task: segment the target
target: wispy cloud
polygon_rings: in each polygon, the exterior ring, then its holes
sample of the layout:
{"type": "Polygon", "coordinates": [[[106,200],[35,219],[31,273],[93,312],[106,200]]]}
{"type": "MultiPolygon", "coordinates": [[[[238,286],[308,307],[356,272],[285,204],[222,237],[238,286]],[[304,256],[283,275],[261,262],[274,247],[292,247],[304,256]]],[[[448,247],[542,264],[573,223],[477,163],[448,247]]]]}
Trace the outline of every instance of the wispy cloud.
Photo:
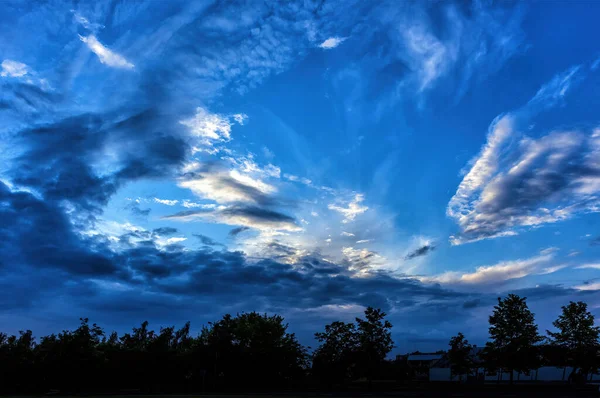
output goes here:
{"type": "MultiPolygon", "coordinates": [[[[192,135],[198,138],[197,146],[207,147],[206,152],[211,153],[215,153],[219,150],[214,148],[215,144],[220,143],[227,142],[231,140],[232,119],[242,126],[247,119],[247,115],[237,114],[229,116],[213,113],[202,107],[197,107],[194,116],[180,121],[181,124],[187,127],[192,135]]],[[[202,149],[198,149],[200,152],[202,149]]]]}
{"type": "Polygon", "coordinates": [[[574,268],[581,269],[600,269],[600,263],[588,263],[576,267],[574,268]]]}
{"type": "Polygon", "coordinates": [[[70,10],[73,14],[73,20],[84,28],[93,31],[99,30],[104,28],[104,25],[97,23],[92,23],[85,17],[78,12],[74,10],[70,10]]]}
{"type": "Polygon", "coordinates": [[[364,195],[360,194],[356,194],[352,200],[346,203],[346,207],[335,204],[329,204],[328,208],[337,212],[341,213],[344,217],[343,223],[347,223],[355,220],[357,216],[367,211],[369,208],[360,204],[364,201],[364,195]]]}
{"type": "Polygon", "coordinates": [[[154,197],[153,199],[155,203],[163,204],[169,206],[173,206],[179,203],[179,200],[174,200],[162,199],[154,197]]]}
{"type": "Polygon", "coordinates": [[[580,212],[599,211],[600,174],[600,129],[590,132],[562,129],[536,139],[519,135],[519,126],[536,114],[560,103],[575,81],[581,79],[579,67],[574,67],[557,76],[540,88],[534,97],[521,109],[498,117],[490,127],[486,143],[477,157],[471,161],[471,166],[448,205],[446,214],[456,220],[462,231],[460,235],[451,237],[451,243],[458,244],[496,237],[516,235],[519,227],[532,227],[567,219],[580,212]]]}
{"type": "Polygon", "coordinates": [[[405,260],[409,260],[418,257],[424,256],[435,250],[435,246],[430,244],[426,244],[410,252],[405,256],[405,260]]]}
{"type": "Polygon", "coordinates": [[[331,37],[322,42],[319,46],[321,48],[327,50],[335,48],[345,41],[346,39],[347,41],[347,37],[339,37],[335,36],[337,37],[331,37]]]}
{"type": "Polygon", "coordinates": [[[277,211],[250,206],[229,206],[220,208],[213,210],[188,210],[163,217],[166,219],[185,221],[201,220],[228,225],[243,226],[260,230],[268,230],[299,231],[303,229],[297,225],[296,220],[292,217],[277,211]]]}
{"type": "Polygon", "coordinates": [[[119,54],[112,51],[106,47],[101,43],[98,40],[94,35],[90,35],[85,37],[80,35],[79,37],[81,41],[85,43],[89,48],[93,52],[98,56],[100,62],[110,67],[121,69],[133,69],[134,65],[119,54]]]}
{"type": "Polygon", "coordinates": [[[426,283],[440,283],[449,285],[482,286],[493,284],[498,285],[510,280],[523,278],[531,275],[552,273],[564,268],[564,265],[554,266],[549,266],[549,264],[554,258],[554,253],[546,253],[531,258],[508,261],[504,261],[493,265],[477,267],[474,272],[447,272],[439,275],[420,277],[418,279],[426,283]]]}
{"type": "Polygon", "coordinates": [[[5,77],[21,77],[27,74],[29,69],[27,65],[23,63],[12,60],[6,59],[1,63],[2,71],[0,72],[0,76],[5,77]]]}

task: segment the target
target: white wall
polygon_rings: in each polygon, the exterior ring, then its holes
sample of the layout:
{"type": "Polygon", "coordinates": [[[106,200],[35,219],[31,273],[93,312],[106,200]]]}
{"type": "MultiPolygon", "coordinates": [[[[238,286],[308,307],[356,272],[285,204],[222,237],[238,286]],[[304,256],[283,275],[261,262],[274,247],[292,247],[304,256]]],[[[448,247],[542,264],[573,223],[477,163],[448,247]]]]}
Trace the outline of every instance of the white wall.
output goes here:
{"type": "MultiPolygon", "coordinates": [[[[513,381],[560,381],[567,380],[572,368],[568,367],[566,369],[557,367],[550,367],[550,366],[538,368],[540,369],[530,371],[529,375],[521,374],[515,371],[513,374],[513,381]]],[[[451,372],[450,368],[429,368],[429,381],[458,381],[459,377],[455,375],[451,377],[451,372]]],[[[486,374],[484,380],[490,382],[497,381],[499,377],[497,372],[494,376],[486,374]]],[[[510,380],[510,372],[503,372],[501,379],[502,381],[506,381],[510,380]]],[[[600,375],[591,375],[589,380],[594,381],[600,381],[600,375]]],[[[479,369],[478,373],[483,373],[484,369],[479,369]]],[[[462,380],[466,380],[465,376],[462,380]]]]}

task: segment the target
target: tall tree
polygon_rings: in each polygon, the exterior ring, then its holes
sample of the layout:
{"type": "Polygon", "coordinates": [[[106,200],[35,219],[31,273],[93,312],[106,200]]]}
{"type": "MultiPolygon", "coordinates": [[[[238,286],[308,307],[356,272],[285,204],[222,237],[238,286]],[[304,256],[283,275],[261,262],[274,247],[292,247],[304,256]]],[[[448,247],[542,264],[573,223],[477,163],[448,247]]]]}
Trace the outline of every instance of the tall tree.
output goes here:
{"type": "Polygon", "coordinates": [[[357,339],[364,364],[366,368],[366,375],[369,382],[369,388],[371,388],[373,376],[376,369],[384,360],[387,354],[391,351],[394,346],[391,334],[392,324],[384,318],[387,314],[380,309],[376,309],[372,307],[368,307],[365,311],[365,319],[356,318],[357,339]]]}
{"type": "Polygon", "coordinates": [[[572,380],[578,369],[583,374],[587,374],[590,372],[596,372],[599,366],[598,355],[600,348],[599,338],[600,332],[600,327],[595,326],[594,316],[587,309],[587,304],[584,302],[571,302],[567,306],[563,306],[561,315],[553,322],[553,326],[559,331],[556,332],[546,331],[550,338],[551,344],[560,349],[562,356],[565,360],[564,365],[573,367],[569,380],[572,380]]]}
{"type": "Polygon", "coordinates": [[[472,355],[473,346],[467,341],[462,333],[459,333],[450,339],[449,344],[450,348],[448,352],[448,357],[451,367],[451,371],[453,375],[458,375],[461,382],[464,374],[469,374],[473,368],[474,362],[471,353],[472,355]]]}
{"type": "Polygon", "coordinates": [[[489,333],[492,341],[486,344],[488,359],[492,356],[502,371],[508,371],[510,375],[510,382],[513,382],[513,371],[526,372],[538,366],[539,358],[536,345],[543,339],[538,333],[538,329],[534,319],[534,315],[529,309],[526,302],[526,298],[510,293],[505,299],[498,298],[498,303],[489,319],[489,333]]]}
{"type": "Polygon", "coordinates": [[[239,314],[235,317],[227,315],[203,330],[202,337],[211,353],[211,357],[215,360],[213,370],[216,375],[223,375],[228,384],[241,381],[240,385],[248,385],[268,382],[272,384],[283,383],[303,373],[307,365],[307,355],[306,350],[297,340],[294,334],[287,332],[288,325],[284,323],[283,317],[276,315],[270,316],[253,312],[239,314]]]}
{"type": "Polygon", "coordinates": [[[322,344],[315,351],[313,355],[313,373],[327,383],[331,387],[333,383],[342,381],[347,378],[352,377],[353,373],[353,368],[356,363],[356,357],[358,350],[358,340],[355,325],[351,323],[336,321],[325,326],[325,331],[316,333],[314,338],[322,344]]]}

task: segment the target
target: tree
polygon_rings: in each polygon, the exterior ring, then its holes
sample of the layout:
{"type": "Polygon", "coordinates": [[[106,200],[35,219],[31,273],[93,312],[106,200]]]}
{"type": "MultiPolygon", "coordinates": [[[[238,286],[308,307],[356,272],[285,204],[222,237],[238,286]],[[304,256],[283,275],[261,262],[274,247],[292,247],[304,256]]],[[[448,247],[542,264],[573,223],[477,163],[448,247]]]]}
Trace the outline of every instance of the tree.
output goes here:
{"type": "Polygon", "coordinates": [[[284,323],[283,317],[276,315],[270,316],[252,312],[239,314],[235,317],[226,314],[221,320],[211,324],[202,331],[202,338],[210,353],[210,357],[215,359],[213,368],[214,376],[222,374],[228,384],[238,384],[242,386],[261,384],[272,386],[286,383],[304,373],[307,366],[307,351],[297,340],[294,334],[287,332],[288,325],[284,323]]]}
{"type": "Polygon", "coordinates": [[[513,382],[513,371],[526,372],[537,367],[540,360],[535,346],[543,339],[538,333],[538,328],[535,322],[533,313],[529,309],[526,303],[526,299],[510,293],[505,299],[498,298],[498,303],[489,319],[489,333],[492,341],[486,344],[487,360],[493,360],[501,370],[510,372],[510,382],[513,382]]]}
{"type": "Polygon", "coordinates": [[[551,344],[559,349],[564,359],[563,366],[570,366],[573,368],[568,380],[572,380],[577,370],[586,375],[590,372],[597,372],[599,364],[598,359],[598,355],[600,347],[599,339],[600,331],[600,327],[594,326],[594,317],[587,309],[587,304],[583,302],[571,302],[567,306],[563,306],[561,315],[553,322],[553,326],[559,331],[556,332],[546,331],[550,338],[551,344]]]}
{"type": "Polygon", "coordinates": [[[342,382],[344,379],[352,377],[358,351],[358,340],[355,325],[351,323],[336,321],[325,326],[325,332],[315,333],[315,337],[321,344],[315,351],[313,355],[313,373],[318,377],[326,381],[330,388],[334,382],[342,382]]]}
{"type": "Polygon", "coordinates": [[[386,314],[380,309],[375,309],[369,306],[365,311],[365,319],[356,318],[357,328],[357,338],[359,346],[359,351],[362,357],[362,362],[366,368],[366,375],[369,382],[369,389],[371,389],[373,376],[375,370],[384,360],[387,354],[391,351],[394,346],[391,334],[392,325],[388,320],[384,320],[386,314]]]}
{"type": "Polygon", "coordinates": [[[474,365],[474,362],[471,355],[473,348],[465,338],[462,333],[459,333],[450,339],[449,344],[450,348],[448,352],[448,358],[451,365],[451,371],[453,375],[459,375],[459,380],[462,381],[462,375],[470,373],[474,365]]]}

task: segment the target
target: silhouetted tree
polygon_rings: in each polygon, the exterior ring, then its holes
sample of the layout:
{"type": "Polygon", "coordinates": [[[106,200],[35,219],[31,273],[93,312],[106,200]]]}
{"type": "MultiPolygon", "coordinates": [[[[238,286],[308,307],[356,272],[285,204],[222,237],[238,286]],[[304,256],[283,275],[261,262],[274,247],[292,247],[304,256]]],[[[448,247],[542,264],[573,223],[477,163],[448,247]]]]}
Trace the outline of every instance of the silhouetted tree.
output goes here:
{"type": "Polygon", "coordinates": [[[243,386],[255,386],[259,384],[275,386],[281,385],[304,374],[308,364],[308,356],[305,348],[299,343],[294,335],[287,332],[288,325],[283,323],[283,318],[277,315],[271,316],[251,312],[239,314],[235,317],[226,314],[221,320],[211,324],[203,330],[201,336],[203,343],[207,345],[209,353],[214,360],[213,372],[218,378],[221,374],[227,383],[243,386]]]}
{"type": "Polygon", "coordinates": [[[353,369],[356,363],[359,346],[358,336],[354,324],[336,321],[325,326],[325,331],[321,332],[315,333],[315,337],[321,344],[315,351],[313,355],[313,373],[319,378],[327,383],[331,387],[334,383],[341,382],[353,376],[353,369]]]}
{"type": "Polygon", "coordinates": [[[597,372],[599,364],[598,357],[600,346],[599,339],[600,331],[600,327],[594,326],[594,317],[587,309],[587,304],[583,302],[571,302],[567,306],[563,306],[561,315],[553,322],[553,326],[559,331],[555,332],[547,331],[552,345],[560,350],[561,357],[564,361],[563,366],[572,366],[572,371],[568,380],[572,380],[578,369],[582,374],[586,375],[590,372],[597,372]]]}
{"type": "Polygon", "coordinates": [[[356,325],[357,337],[362,363],[365,367],[365,371],[369,384],[369,390],[372,386],[372,382],[375,370],[382,362],[393,347],[393,341],[391,335],[392,324],[387,320],[385,320],[386,313],[379,309],[368,307],[365,311],[365,319],[356,318],[356,325]]]}
{"type": "Polygon", "coordinates": [[[452,374],[459,375],[459,381],[462,381],[462,374],[469,374],[474,366],[474,362],[471,354],[473,347],[465,338],[462,333],[459,333],[450,339],[449,344],[450,348],[447,353],[449,362],[450,362],[452,374]]]}
{"type": "Polygon", "coordinates": [[[490,327],[489,332],[492,341],[486,344],[485,358],[493,362],[503,371],[508,371],[510,375],[510,382],[513,382],[513,371],[526,372],[539,366],[539,357],[536,346],[542,339],[538,332],[533,313],[527,308],[526,299],[510,293],[505,299],[498,298],[498,304],[494,308],[493,314],[489,318],[490,327]]]}

